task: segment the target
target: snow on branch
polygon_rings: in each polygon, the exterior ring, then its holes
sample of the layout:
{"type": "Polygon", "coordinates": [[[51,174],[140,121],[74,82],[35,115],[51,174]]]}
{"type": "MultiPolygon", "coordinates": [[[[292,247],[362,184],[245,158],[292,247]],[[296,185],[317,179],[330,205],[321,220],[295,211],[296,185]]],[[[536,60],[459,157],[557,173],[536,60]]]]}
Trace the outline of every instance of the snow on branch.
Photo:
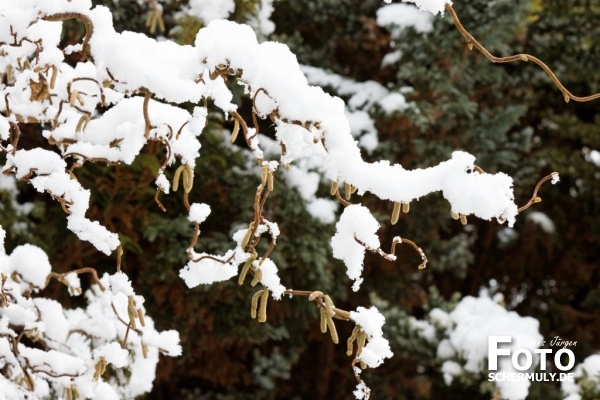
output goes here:
{"type": "MultiPolygon", "coordinates": [[[[3,373],[0,377],[0,393],[8,398],[27,398],[31,394],[36,398],[60,397],[68,391],[73,397],[115,399],[139,396],[151,389],[152,375],[156,367],[159,352],[174,357],[181,353],[178,333],[174,331],[155,331],[153,320],[145,314],[143,297],[136,295],[124,274],[105,275],[85,292],[86,308],[67,309],[55,300],[32,295],[44,288],[55,278],[66,286],[72,295],[82,294],[77,274],[91,272],[97,280],[96,270],[86,268],[66,274],[53,273],[46,252],[30,244],[17,247],[10,255],[5,254],[3,242],[0,247],[0,356],[3,363],[3,373]],[[114,376],[103,375],[108,363],[116,367],[114,376]],[[132,320],[127,318],[134,311],[140,326],[134,326],[132,320]],[[127,335],[131,329],[136,335],[127,335]]],[[[0,237],[6,233],[0,227],[0,237]]]]}
{"type": "MultiPolygon", "coordinates": [[[[333,183],[331,193],[345,208],[331,242],[334,257],[344,261],[355,291],[359,289],[365,250],[372,251],[391,261],[397,243],[407,243],[420,253],[424,268],[427,262],[424,252],[411,240],[394,239],[391,255],[382,251],[376,234],[380,224],[366,207],[350,202],[353,193],[370,193],[393,204],[392,224],[396,223],[401,210],[408,213],[412,201],[437,191],[450,203],[450,214],[465,223],[468,215],[513,225],[519,210],[514,202],[512,178],[502,173],[488,174],[475,164],[475,156],[459,150],[437,165],[410,170],[388,161],[366,162],[354,137],[343,100],[326,93],[322,88],[310,85],[294,54],[283,43],[259,42],[251,27],[224,20],[214,20],[198,32],[194,46],[182,46],[170,41],[158,41],[139,33],[115,31],[110,11],[101,5],[93,8],[90,0],[29,0],[4,0],[0,5],[0,67],[7,72],[0,85],[0,137],[7,162],[1,170],[54,197],[67,215],[67,228],[108,255],[117,248],[117,273],[100,278],[92,272],[95,283],[86,293],[87,309],[65,310],[51,299],[31,300],[28,296],[55,278],[67,285],[71,294],[82,292],[77,274],[91,272],[85,268],[66,274],[53,274],[46,256],[36,247],[18,247],[1,266],[0,357],[10,364],[13,381],[26,383],[7,386],[19,395],[28,390],[40,397],[65,391],[77,396],[105,398],[134,397],[150,390],[159,351],[174,356],[180,353],[177,331],[157,332],[127,277],[120,270],[121,248],[118,235],[86,217],[91,193],[79,183],[74,172],[88,163],[131,164],[146,144],[153,141],[164,147],[164,160],[156,172],[156,204],[165,211],[158,194],[177,190],[182,180],[183,200],[195,232],[187,249],[189,261],[179,274],[189,287],[230,279],[239,274],[238,282],[243,285],[246,275],[252,275],[251,286],[262,285],[251,300],[251,317],[266,322],[268,299],[281,300],[284,294],[306,296],[320,309],[322,333],[329,332],[334,343],[339,342],[334,319],[357,324],[347,344],[351,356],[354,342],[359,346],[352,364],[375,368],[392,355],[387,341],[382,335],[383,316],[374,308],[350,312],[336,308],[329,296],[321,292],[288,289],[282,283],[277,266],[269,256],[274,251],[280,231],[278,225],[265,216],[266,201],[274,189],[276,173],[305,176],[291,165],[298,158],[315,168],[309,184],[290,183],[295,187],[310,186],[305,197],[314,207],[325,204],[314,197],[322,175],[333,183]],[[231,143],[241,134],[257,163],[260,181],[252,202],[253,218],[233,235],[233,247],[220,256],[196,250],[201,225],[211,214],[207,204],[190,202],[196,161],[200,155],[200,136],[206,124],[208,100],[234,121],[231,143]],[[22,124],[37,124],[53,150],[18,148],[22,124]],[[82,44],[59,49],[63,20],[78,19],[86,30],[82,44]],[[227,81],[232,77],[251,101],[251,125],[241,116],[227,81]],[[108,365],[128,369],[128,386],[115,383],[126,374],[106,380],[102,378],[108,365]],[[270,119],[275,135],[275,141],[260,134],[259,119],[270,119]],[[18,341],[24,335],[42,342],[49,351],[28,348],[18,341]],[[65,62],[65,53],[81,52],[83,60],[72,67],[65,62]],[[166,178],[166,169],[178,163],[172,183],[166,178]],[[257,244],[268,236],[268,249],[259,255],[257,244]],[[32,268],[28,257],[37,259],[37,268],[32,268]],[[24,327],[20,334],[13,330],[14,325],[24,327]],[[184,107],[194,103],[192,112],[184,107]]],[[[414,0],[418,7],[435,14],[451,9],[451,3],[440,0],[414,0]]],[[[162,26],[161,6],[155,2],[147,23],[152,30],[162,26]]],[[[371,85],[388,103],[407,108],[403,99],[371,85]]],[[[368,397],[368,390],[355,369],[358,396],[368,397]]],[[[532,205],[542,180],[535,190],[532,205]]]]}

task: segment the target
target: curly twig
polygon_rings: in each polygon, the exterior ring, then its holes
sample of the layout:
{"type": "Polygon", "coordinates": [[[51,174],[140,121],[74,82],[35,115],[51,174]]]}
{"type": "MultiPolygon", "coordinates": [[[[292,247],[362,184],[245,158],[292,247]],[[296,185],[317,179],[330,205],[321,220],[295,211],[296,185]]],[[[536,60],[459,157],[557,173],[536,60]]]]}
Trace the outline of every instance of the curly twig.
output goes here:
{"type": "Polygon", "coordinates": [[[528,54],[521,54],[505,57],[497,57],[493,55],[468,32],[461,23],[456,13],[450,4],[446,4],[445,7],[450,14],[456,27],[466,40],[469,48],[475,47],[490,60],[496,63],[505,63],[517,61],[531,61],[538,65],[547,73],[554,83],[563,94],[565,100],[567,103],[571,99],[578,102],[586,102],[600,98],[600,92],[589,96],[581,97],[573,95],[560,81],[551,69],[542,61],[536,57],[528,54]]]}
{"type": "Polygon", "coordinates": [[[80,13],[72,12],[66,12],[64,13],[59,13],[45,16],[43,19],[49,21],[63,21],[71,19],[76,19],[80,20],[83,24],[85,28],[86,33],[84,39],[82,47],[82,53],[84,59],[88,57],[89,53],[89,42],[93,33],[94,28],[92,20],[86,15],[80,13]]]}
{"type": "Polygon", "coordinates": [[[533,204],[541,202],[541,198],[537,196],[537,194],[542,184],[549,180],[554,179],[558,176],[557,172],[553,172],[540,180],[535,187],[534,190],[533,194],[530,200],[523,206],[518,209],[519,213],[529,208],[533,204]]]}

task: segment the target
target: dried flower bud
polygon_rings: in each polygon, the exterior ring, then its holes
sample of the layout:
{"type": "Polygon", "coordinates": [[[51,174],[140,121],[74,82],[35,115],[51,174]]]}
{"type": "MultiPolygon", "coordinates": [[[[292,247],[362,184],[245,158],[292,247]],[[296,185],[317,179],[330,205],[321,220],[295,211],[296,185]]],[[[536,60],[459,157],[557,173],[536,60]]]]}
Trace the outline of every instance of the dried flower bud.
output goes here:
{"type": "Polygon", "coordinates": [[[331,296],[326,295],[324,296],[325,308],[326,312],[329,317],[331,317],[336,314],[335,313],[333,310],[334,305],[330,297],[331,296]]]}
{"type": "Polygon", "coordinates": [[[322,333],[326,333],[327,331],[327,316],[326,311],[322,308],[320,308],[320,329],[322,333]]]}
{"type": "Polygon", "coordinates": [[[321,297],[323,296],[323,292],[319,291],[313,291],[309,296],[309,301],[314,301],[316,298],[321,297]]]}
{"type": "Polygon", "coordinates": [[[348,200],[351,198],[352,190],[352,185],[348,183],[345,183],[344,185],[345,199],[348,200]]]}
{"type": "Polygon", "coordinates": [[[269,168],[268,173],[268,190],[269,192],[273,191],[274,187],[274,175],[273,173],[269,168]]]}
{"type": "Polygon", "coordinates": [[[402,210],[404,213],[408,213],[410,210],[410,203],[402,203],[402,210]]]}
{"type": "Polygon", "coordinates": [[[258,269],[254,271],[254,276],[252,281],[251,282],[251,286],[253,287],[257,285],[260,281],[262,278],[262,271],[259,269],[258,269]]]}
{"type": "Polygon", "coordinates": [[[268,289],[263,289],[261,299],[260,307],[258,313],[258,323],[262,323],[266,322],[267,318],[267,312],[266,314],[267,309],[268,297],[269,293],[268,289]]]}
{"type": "Polygon", "coordinates": [[[247,246],[249,242],[253,231],[254,223],[255,222],[251,222],[247,231],[241,243],[242,250],[243,248],[244,250],[247,246]]]}
{"type": "Polygon", "coordinates": [[[90,116],[87,114],[83,114],[80,118],[76,126],[76,132],[78,133],[84,131],[87,126],[87,125],[90,120],[90,116]]]}
{"type": "Polygon", "coordinates": [[[239,285],[243,285],[247,275],[251,265],[252,265],[252,260],[253,262],[256,258],[256,253],[254,253],[247,259],[242,268],[242,272],[240,272],[240,276],[238,279],[238,283],[239,285]]]}
{"type": "Polygon", "coordinates": [[[333,343],[337,344],[339,343],[339,339],[335,325],[333,320],[330,315],[326,315],[326,318],[327,326],[329,330],[333,343]]]}
{"type": "Polygon", "coordinates": [[[259,289],[253,296],[251,302],[251,317],[252,319],[256,319],[257,315],[258,303],[259,298],[262,296],[263,291],[259,289]]]}
{"type": "Polygon", "coordinates": [[[239,120],[236,118],[234,118],[234,126],[230,139],[230,143],[234,143],[236,139],[239,132],[240,128],[239,120]]]}
{"type": "Polygon", "coordinates": [[[401,203],[399,202],[394,202],[393,210],[391,220],[391,224],[394,225],[398,222],[399,217],[401,208],[401,203]]]}
{"type": "Polygon", "coordinates": [[[72,107],[74,107],[76,102],[80,102],[78,103],[83,106],[84,104],[83,98],[82,97],[78,90],[73,90],[70,95],[69,100],[69,105],[72,107]]]}
{"type": "Polygon", "coordinates": [[[358,325],[356,325],[353,330],[351,336],[348,338],[347,343],[347,353],[346,351],[347,356],[351,356],[353,353],[353,345],[357,338],[360,331],[360,329],[358,325]]]}
{"type": "Polygon", "coordinates": [[[95,366],[95,371],[93,375],[93,380],[98,380],[104,373],[106,369],[107,363],[106,359],[105,358],[101,356],[95,366]]]}
{"type": "Polygon", "coordinates": [[[333,307],[332,309],[336,315],[349,320],[351,319],[350,317],[350,313],[347,311],[343,310],[333,307]]]}
{"type": "Polygon", "coordinates": [[[366,339],[367,339],[366,333],[361,330],[360,331],[357,336],[357,349],[356,356],[359,356],[361,353],[366,343],[366,339]]]}
{"type": "Polygon", "coordinates": [[[339,186],[337,181],[333,181],[332,184],[330,191],[331,196],[332,195],[335,195],[338,191],[339,190],[339,186]]]}
{"type": "Polygon", "coordinates": [[[193,181],[194,173],[190,165],[185,163],[184,167],[183,174],[184,193],[190,193],[193,187],[193,181]]]}
{"type": "Polygon", "coordinates": [[[138,318],[142,327],[145,327],[145,322],[143,310],[140,308],[137,309],[138,318]]]}

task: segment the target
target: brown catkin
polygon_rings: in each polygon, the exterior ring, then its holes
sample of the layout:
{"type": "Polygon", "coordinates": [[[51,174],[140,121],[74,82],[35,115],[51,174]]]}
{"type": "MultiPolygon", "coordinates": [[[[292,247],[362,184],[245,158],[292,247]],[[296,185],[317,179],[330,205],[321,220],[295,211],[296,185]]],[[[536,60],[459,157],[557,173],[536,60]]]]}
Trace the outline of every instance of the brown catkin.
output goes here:
{"type": "Polygon", "coordinates": [[[268,289],[263,289],[261,298],[260,307],[258,313],[258,323],[262,323],[266,322],[267,318],[267,309],[268,297],[269,293],[268,289]]]}
{"type": "Polygon", "coordinates": [[[392,214],[391,219],[391,224],[394,225],[398,222],[399,217],[401,208],[401,203],[399,202],[394,202],[392,214]]]}

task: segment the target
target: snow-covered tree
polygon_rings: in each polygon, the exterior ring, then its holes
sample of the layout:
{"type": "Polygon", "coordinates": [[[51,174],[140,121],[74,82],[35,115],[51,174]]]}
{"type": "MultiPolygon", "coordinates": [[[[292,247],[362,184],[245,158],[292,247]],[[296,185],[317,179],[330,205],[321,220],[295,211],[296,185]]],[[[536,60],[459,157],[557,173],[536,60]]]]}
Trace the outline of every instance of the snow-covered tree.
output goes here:
{"type": "MultiPolygon", "coordinates": [[[[34,213],[35,205],[17,201],[19,188],[32,188],[57,202],[65,216],[67,233],[107,256],[103,265],[93,265],[62,272],[53,271],[47,254],[35,244],[21,244],[9,252],[0,248],[0,393],[6,397],[131,398],[150,392],[160,354],[181,356],[180,336],[192,333],[156,329],[153,319],[145,314],[147,298],[138,293],[125,272],[125,264],[148,255],[130,236],[120,233],[108,210],[99,214],[92,203],[102,200],[102,189],[86,186],[92,175],[129,168],[145,181],[153,174],[153,204],[144,205],[167,213],[180,186],[186,214],[180,214],[172,239],[181,239],[181,232],[189,232],[178,275],[188,288],[236,280],[239,285],[258,286],[245,302],[252,318],[264,324],[281,302],[300,297],[317,306],[321,332],[347,344],[348,373],[356,378],[355,398],[369,398],[370,391],[361,373],[368,368],[376,368],[394,356],[389,339],[384,333],[385,315],[394,309],[388,305],[364,304],[347,311],[326,287],[300,288],[294,278],[294,265],[282,266],[279,249],[286,248],[280,237],[293,235],[278,217],[278,206],[269,201],[278,190],[293,191],[309,221],[297,228],[334,224],[334,233],[321,246],[331,248],[332,258],[343,261],[345,278],[354,293],[364,284],[367,253],[393,263],[401,251],[418,257],[413,270],[426,269],[429,261],[417,238],[395,235],[386,243],[379,238],[382,225],[394,225],[419,200],[433,194],[445,198],[447,218],[463,224],[476,218],[513,228],[520,213],[539,200],[540,185],[546,181],[559,182],[555,171],[540,180],[530,200],[520,207],[515,202],[513,178],[502,172],[485,172],[473,155],[458,147],[445,159],[429,165],[409,166],[376,156],[380,138],[372,115],[379,113],[390,118],[403,112],[419,120],[427,109],[407,99],[412,87],[390,88],[373,81],[360,82],[323,69],[302,65],[286,44],[263,40],[274,32],[272,1],[246,2],[250,12],[242,17],[244,24],[226,20],[241,6],[233,1],[191,1],[172,12],[173,36],[189,34],[184,24],[202,26],[189,45],[151,36],[166,30],[166,9],[175,4],[167,1],[139,1],[137,6],[146,8],[145,22],[150,35],[117,29],[111,9],[85,0],[5,0],[0,6],[0,136],[4,158],[2,185],[11,195],[11,208],[17,217],[34,213]],[[205,225],[221,217],[219,200],[196,189],[209,178],[198,174],[199,164],[206,157],[216,157],[204,148],[237,154],[235,165],[230,166],[249,194],[235,206],[246,211],[224,228],[219,246],[204,245],[202,233],[205,225]],[[64,285],[72,297],[84,294],[85,302],[53,300],[47,287],[55,280],[64,285]],[[82,27],[82,36],[65,45],[64,28],[69,23],[82,27]],[[210,121],[220,120],[222,129],[215,134],[210,121]],[[391,218],[382,218],[381,210],[389,206],[391,218]],[[79,277],[90,277],[85,292],[79,277]],[[347,100],[329,94],[324,86],[347,100]]],[[[482,344],[474,355],[465,349],[470,327],[482,324],[476,317],[494,315],[508,327],[523,326],[522,333],[539,338],[537,321],[509,312],[484,296],[463,298],[451,312],[432,309],[427,321],[409,320],[444,360],[441,369],[448,384],[460,374],[482,372],[482,344]],[[439,333],[431,324],[437,317],[439,333]]],[[[407,28],[420,35],[430,33],[439,14],[450,13],[469,46],[487,52],[460,24],[450,1],[416,0],[409,4],[382,5],[377,12],[377,24],[399,38],[407,28]]],[[[510,388],[500,385],[489,390],[514,399],[526,397],[528,386],[510,388]]],[[[403,57],[401,44],[383,60],[390,66],[403,57]]],[[[570,93],[551,73],[565,100],[583,100],[570,93]]],[[[148,192],[148,187],[131,181],[124,184],[125,190],[148,192]]],[[[530,55],[519,55],[514,59],[546,65],[530,55]]],[[[257,365],[267,365],[271,362],[257,356],[257,365]]],[[[227,174],[213,165],[213,174],[227,174]]],[[[499,333],[490,328],[480,335],[499,333]]],[[[17,223],[5,230],[19,230],[17,223]]]]}

